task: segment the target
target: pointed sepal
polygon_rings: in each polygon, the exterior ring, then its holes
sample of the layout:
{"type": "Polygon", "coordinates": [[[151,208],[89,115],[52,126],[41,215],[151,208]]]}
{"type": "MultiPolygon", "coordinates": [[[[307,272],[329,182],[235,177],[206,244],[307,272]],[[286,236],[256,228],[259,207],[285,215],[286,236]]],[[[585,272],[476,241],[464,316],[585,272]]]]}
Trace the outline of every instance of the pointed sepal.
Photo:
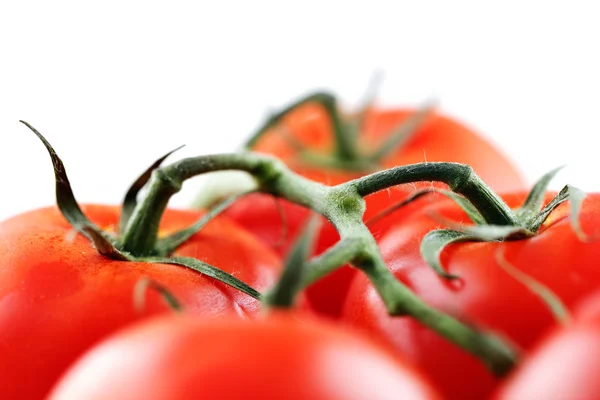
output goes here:
{"type": "Polygon", "coordinates": [[[51,145],[39,131],[25,121],[20,121],[36,134],[46,148],[51,158],[54,169],[57,205],[62,214],[76,231],[82,234],[89,240],[99,253],[112,259],[119,260],[129,260],[128,256],[118,250],[105,232],[104,232],[88,219],[82,211],[75,198],[63,163],[51,145]]]}
{"type": "Polygon", "coordinates": [[[579,215],[582,203],[585,197],[585,192],[582,191],[570,185],[566,185],[540,212],[529,220],[524,223],[529,227],[529,229],[535,232],[539,230],[542,225],[553,211],[564,202],[569,200],[571,203],[571,223],[577,235],[583,234],[582,233],[579,222],[579,215]]]}
{"type": "Polygon", "coordinates": [[[484,218],[474,205],[465,197],[457,193],[448,190],[436,188],[435,192],[442,194],[455,202],[467,215],[472,222],[477,225],[483,225],[487,223],[484,218]]]}
{"type": "Polygon", "coordinates": [[[457,231],[469,236],[474,241],[488,242],[492,241],[515,240],[533,236],[534,233],[523,227],[519,226],[497,225],[490,224],[474,225],[469,225],[456,222],[433,212],[428,212],[431,218],[437,221],[444,226],[452,230],[457,231]]]}
{"type": "Polygon", "coordinates": [[[301,235],[296,242],[287,256],[283,273],[275,285],[263,296],[263,302],[270,307],[284,308],[288,308],[292,306],[302,286],[307,260],[313,252],[315,241],[320,223],[320,219],[314,214],[308,221],[301,235]]]}
{"type": "Polygon", "coordinates": [[[299,99],[284,109],[271,115],[267,120],[247,141],[245,147],[246,148],[251,150],[254,146],[267,131],[279,124],[284,117],[295,109],[307,103],[315,103],[322,104],[329,111],[333,106],[334,110],[336,101],[335,96],[330,93],[324,92],[316,92],[299,99]]]}
{"type": "Polygon", "coordinates": [[[455,279],[460,277],[458,275],[449,273],[442,266],[440,257],[444,249],[449,245],[454,243],[468,241],[473,239],[468,234],[450,229],[441,229],[429,232],[422,240],[420,246],[420,251],[423,258],[434,270],[441,277],[448,279],[455,279]]]}
{"type": "Polygon", "coordinates": [[[595,240],[598,234],[590,235],[586,234],[583,230],[581,226],[580,217],[581,210],[583,202],[587,196],[587,193],[582,190],[567,184],[569,193],[569,200],[571,208],[570,213],[570,222],[573,230],[579,239],[584,242],[589,242],[595,240]]]}
{"type": "Polygon", "coordinates": [[[119,233],[124,233],[127,224],[137,204],[137,195],[150,179],[153,171],[159,167],[164,161],[169,156],[183,147],[183,145],[170,151],[158,159],[140,175],[130,187],[125,196],[122,204],[122,208],[119,226],[119,233]]]}
{"type": "Polygon", "coordinates": [[[564,168],[564,166],[560,166],[543,175],[534,185],[523,205],[516,211],[516,215],[519,220],[525,220],[530,219],[541,211],[548,186],[557,173],[564,168]]]}
{"type": "Polygon", "coordinates": [[[261,296],[259,292],[244,282],[230,274],[218,268],[197,259],[189,257],[148,257],[144,258],[138,258],[137,261],[166,264],[171,264],[186,267],[230,286],[256,299],[260,300],[261,296]]]}

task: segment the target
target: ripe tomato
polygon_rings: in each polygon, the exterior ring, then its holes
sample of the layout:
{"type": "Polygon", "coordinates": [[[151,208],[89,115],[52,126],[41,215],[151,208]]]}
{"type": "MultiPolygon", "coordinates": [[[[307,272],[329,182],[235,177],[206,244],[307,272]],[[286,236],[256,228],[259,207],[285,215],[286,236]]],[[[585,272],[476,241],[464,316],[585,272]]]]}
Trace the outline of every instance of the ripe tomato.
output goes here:
{"type": "Polygon", "coordinates": [[[251,321],[227,318],[208,321],[180,315],[154,319],[132,327],[112,337],[91,351],[72,367],[51,394],[50,399],[58,400],[81,399],[181,399],[185,398],[262,399],[349,399],[382,399],[403,398],[432,400],[439,398],[415,370],[389,353],[361,337],[320,321],[299,319],[290,314],[273,314],[267,318],[251,321]]]}
{"type": "MultiPolygon", "coordinates": [[[[382,254],[389,268],[398,279],[406,284],[427,303],[475,326],[497,332],[524,349],[529,349],[555,321],[548,306],[524,284],[508,273],[496,260],[499,250],[509,263],[549,288],[569,307],[600,284],[600,271],[597,267],[600,256],[599,244],[579,241],[568,220],[568,207],[564,204],[555,210],[537,235],[525,240],[484,243],[466,242],[452,244],[443,251],[441,260],[448,273],[461,275],[459,280],[450,281],[440,278],[422,258],[419,249],[421,240],[426,233],[440,227],[439,221],[430,215],[431,211],[455,222],[468,221],[466,216],[452,201],[441,201],[417,213],[388,232],[380,241],[382,254]]],[[[388,342],[428,374],[448,399],[486,398],[497,382],[478,360],[464,352],[413,319],[406,317],[389,317],[381,300],[367,279],[361,275],[352,282],[343,313],[343,319],[352,325],[361,327],[375,336],[388,342]]],[[[580,219],[584,231],[592,233],[600,223],[600,194],[591,194],[584,201],[580,219]]],[[[527,194],[505,196],[510,207],[520,205],[527,194]]]]}
{"type": "Polygon", "coordinates": [[[534,351],[525,359],[523,364],[516,370],[502,386],[494,398],[499,400],[506,399],[530,399],[537,398],[550,400],[573,399],[593,399],[600,398],[600,348],[600,291],[594,296],[585,300],[585,315],[575,315],[576,320],[572,325],[555,329],[537,345],[534,351]]]}
{"type": "MultiPolygon", "coordinates": [[[[468,127],[444,115],[433,114],[424,121],[404,144],[381,160],[381,167],[388,168],[401,165],[425,161],[450,161],[470,164],[479,176],[495,190],[503,192],[524,188],[524,180],[500,151],[468,127]]],[[[308,212],[301,207],[281,201],[288,233],[287,237],[282,243],[282,219],[273,200],[264,195],[256,194],[241,199],[224,213],[254,233],[272,248],[283,254],[287,252],[307,218],[308,212]]],[[[324,155],[332,155],[334,140],[329,117],[321,106],[314,104],[307,104],[289,113],[283,120],[284,126],[295,140],[311,151],[324,155]]],[[[311,166],[299,159],[297,149],[290,144],[280,130],[271,129],[254,146],[253,151],[275,155],[294,170],[311,179],[330,185],[334,185],[359,177],[364,173],[311,166]]],[[[411,109],[375,109],[367,113],[363,127],[358,138],[358,148],[363,154],[368,154],[378,148],[398,125],[407,120],[415,111],[411,109]]],[[[307,293],[313,305],[320,312],[333,316],[339,315],[347,289],[354,274],[350,267],[343,267],[309,287],[307,293]]],[[[367,202],[366,221],[388,206],[404,199],[415,189],[411,186],[403,186],[369,196],[367,202]]],[[[324,223],[316,248],[316,255],[327,249],[338,240],[338,235],[330,224],[324,223]]],[[[372,229],[376,235],[381,235],[392,220],[402,219],[413,210],[420,207],[418,201],[414,206],[405,208],[372,229]]]]}
{"type": "MultiPolygon", "coordinates": [[[[38,399],[43,397],[66,368],[82,353],[108,334],[136,320],[152,315],[171,311],[158,293],[149,290],[144,310],[136,310],[133,301],[134,286],[143,277],[148,277],[166,287],[192,314],[213,317],[225,314],[246,318],[254,316],[259,309],[259,302],[238,291],[183,267],[173,265],[115,261],[99,255],[86,239],[75,233],[56,208],[45,208],[14,217],[0,224],[0,355],[0,399],[38,399]]],[[[259,290],[267,288],[276,280],[281,265],[279,258],[251,235],[224,218],[217,218],[177,250],[176,255],[193,257],[219,267],[259,290]]],[[[97,226],[110,230],[118,224],[119,207],[88,205],[82,209],[97,226]]],[[[202,214],[195,212],[167,210],[160,228],[166,233],[189,226],[202,214]]]]}

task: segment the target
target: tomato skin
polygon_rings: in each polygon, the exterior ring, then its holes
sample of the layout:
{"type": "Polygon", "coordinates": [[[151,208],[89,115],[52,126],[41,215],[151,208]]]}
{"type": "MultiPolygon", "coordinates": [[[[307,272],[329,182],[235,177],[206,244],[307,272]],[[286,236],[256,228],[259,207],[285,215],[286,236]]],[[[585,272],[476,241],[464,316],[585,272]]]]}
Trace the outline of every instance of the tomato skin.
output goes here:
{"type": "MultiPolygon", "coordinates": [[[[390,168],[395,166],[426,161],[450,161],[467,163],[497,192],[509,192],[525,189],[525,183],[520,173],[500,151],[480,135],[459,121],[436,112],[427,118],[407,141],[386,156],[382,161],[383,167],[390,168]]],[[[312,151],[322,154],[332,154],[334,150],[334,137],[329,118],[323,108],[315,104],[307,104],[290,113],[283,119],[282,124],[295,141],[312,151]]],[[[253,151],[274,155],[282,160],[292,168],[304,175],[321,174],[320,181],[327,184],[334,184],[340,181],[349,180],[361,175],[355,172],[312,167],[298,160],[298,150],[288,142],[280,130],[272,129],[264,134],[253,147],[253,151]]],[[[358,147],[364,154],[369,154],[382,145],[396,127],[417,111],[410,108],[398,108],[394,109],[372,108],[366,115],[358,140],[358,147]]]]}
{"type": "MultiPolygon", "coordinates": [[[[530,239],[500,243],[456,243],[444,250],[441,258],[446,271],[462,276],[458,281],[444,281],[423,261],[419,251],[420,241],[427,232],[439,228],[441,224],[431,217],[431,212],[457,222],[467,221],[466,216],[449,200],[428,207],[388,232],[380,241],[382,254],[390,270],[428,304],[483,329],[492,330],[526,350],[530,349],[547,329],[556,324],[547,306],[525,286],[506,272],[496,261],[497,252],[501,251],[510,263],[549,288],[569,307],[600,286],[600,270],[596,267],[600,256],[600,246],[596,243],[584,243],[577,238],[567,218],[568,207],[562,205],[550,216],[546,229],[530,239]]],[[[347,323],[365,330],[375,337],[386,341],[427,374],[447,399],[487,398],[498,382],[484,367],[482,363],[410,318],[389,317],[383,304],[369,281],[361,273],[352,283],[342,317],[347,323]]],[[[600,222],[600,194],[591,194],[584,202],[580,218],[584,231],[593,233],[600,222]]],[[[510,206],[519,206],[527,195],[523,193],[504,197],[510,206]]]]}
{"type": "MultiPolygon", "coordinates": [[[[385,158],[382,163],[385,168],[425,161],[449,161],[467,163],[494,189],[503,192],[524,189],[526,185],[519,173],[499,151],[471,129],[448,117],[435,113],[425,121],[405,144],[385,158]]],[[[240,200],[224,213],[255,234],[281,255],[285,255],[308,217],[308,211],[300,207],[281,201],[286,214],[288,237],[281,244],[282,220],[273,200],[264,195],[256,194],[240,200]]],[[[283,124],[295,139],[309,149],[317,153],[332,154],[334,145],[329,119],[321,107],[314,104],[307,104],[284,117],[283,124]]],[[[335,185],[361,176],[361,173],[311,167],[297,160],[298,151],[287,142],[281,132],[274,129],[266,133],[256,144],[252,150],[277,156],[295,171],[309,178],[328,185],[335,185]]],[[[316,309],[323,314],[335,317],[339,316],[348,288],[355,272],[351,267],[346,266],[337,270],[308,288],[307,294],[316,309]]],[[[415,109],[375,109],[367,114],[359,141],[359,149],[369,152],[377,148],[398,124],[410,117],[415,109]]],[[[430,186],[428,184],[399,186],[367,197],[367,210],[365,216],[366,221],[392,204],[402,201],[418,187],[430,186]]],[[[431,200],[423,199],[387,218],[385,223],[380,223],[372,229],[375,235],[381,236],[393,222],[402,219],[416,209],[420,208],[431,200]]],[[[319,254],[338,240],[338,235],[330,224],[325,222],[314,253],[319,254]]]]}
{"type": "Polygon", "coordinates": [[[573,323],[565,327],[558,327],[545,336],[519,367],[502,386],[493,398],[499,400],[541,398],[549,400],[576,399],[593,399],[600,398],[600,324],[600,291],[584,300],[584,305],[577,307],[573,323]]]}
{"type": "Polygon", "coordinates": [[[414,369],[364,338],[349,333],[336,326],[312,319],[300,319],[290,314],[275,314],[263,319],[251,321],[227,318],[205,321],[180,315],[154,319],[130,328],[112,337],[91,351],[74,365],[53,391],[49,399],[58,400],[81,399],[169,399],[190,398],[313,399],[317,400],[340,399],[388,399],[402,397],[413,399],[435,399],[439,398],[414,369]]]}
{"type": "MultiPolygon", "coordinates": [[[[190,313],[207,317],[231,314],[248,319],[259,312],[259,302],[246,295],[185,268],[172,265],[114,261],[99,255],[86,239],[75,233],[56,208],[45,208],[17,216],[0,224],[0,322],[0,398],[38,399],[43,397],[66,368],[82,353],[102,338],[133,321],[161,313],[171,313],[160,295],[151,289],[147,294],[145,310],[136,310],[133,303],[133,289],[142,276],[152,279],[169,289],[190,313]]],[[[213,221],[178,250],[176,254],[198,258],[230,272],[259,290],[264,289],[275,281],[281,266],[280,259],[249,234],[222,217],[213,221]]],[[[90,205],[82,207],[87,216],[100,227],[114,229],[119,217],[119,207],[90,205]]],[[[166,232],[189,226],[201,213],[167,210],[160,228],[166,232]]]]}

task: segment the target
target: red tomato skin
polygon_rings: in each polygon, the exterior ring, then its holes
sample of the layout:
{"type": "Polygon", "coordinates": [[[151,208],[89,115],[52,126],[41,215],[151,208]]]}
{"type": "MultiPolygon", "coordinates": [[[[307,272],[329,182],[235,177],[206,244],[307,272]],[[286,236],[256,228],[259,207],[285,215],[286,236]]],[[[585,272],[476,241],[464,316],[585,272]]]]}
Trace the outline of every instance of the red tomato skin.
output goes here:
{"type": "MultiPolygon", "coordinates": [[[[223,314],[233,314],[241,318],[250,318],[257,314],[260,304],[250,297],[183,267],[170,265],[115,261],[100,256],[85,238],[75,234],[56,208],[46,208],[17,216],[0,224],[0,311],[0,399],[41,399],[68,366],[81,354],[105,336],[134,321],[161,313],[171,313],[160,295],[151,289],[147,292],[145,309],[137,311],[133,303],[133,289],[143,276],[155,280],[176,296],[190,313],[207,317],[216,317],[223,314]]],[[[280,259],[251,235],[222,217],[213,221],[178,250],[176,254],[195,257],[226,270],[259,290],[266,288],[275,280],[281,267],[280,259]]],[[[118,207],[91,205],[83,207],[84,211],[98,226],[114,230],[119,214],[118,207]]],[[[165,213],[161,227],[166,233],[194,223],[201,213],[169,210],[165,213]]]]}
{"type": "Polygon", "coordinates": [[[600,320],[577,323],[572,326],[554,331],[540,343],[532,353],[528,355],[522,364],[493,397],[497,400],[528,399],[561,400],[565,399],[584,400],[600,398],[600,341],[600,320]]]}
{"type": "Polygon", "coordinates": [[[121,332],[95,348],[75,364],[52,392],[50,400],[88,399],[136,399],[151,398],[157,400],[192,398],[255,399],[373,400],[398,398],[423,399],[435,399],[440,398],[413,368],[362,337],[315,319],[300,319],[290,314],[277,314],[253,321],[228,318],[205,321],[185,316],[173,316],[154,319],[121,332]]]}
{"type": "MultiPolygon", "coordinates": [[[[495,190],[505,192],[524,189],[526,185],[520,174],[506,157],[496,148],[475,132],[461,123],[442,114],[434,114],[422,124],[411,138],[402,146],[383,160],[383,167],[387,168],[425,161],[449,161],[470,164],[479,176],[495,190]]],[[[287,253],[306,221],[309,212],[301,207],[280,201],[286,215],[287,237],[282,242],[281,233],[284,229],[281,216],[273,200],[265,195],[256,194],[241,199],[224,213],[255,234],[269,246],[283,256],[287,253]]],[[[283,123],[296,140],[315,152],[329,154],[333,151],[333,135],[328,117],[319,105],[308,104],[287,115],[283,123]]],[[[311,167],[297,161],[297,150],[286,141],[284,135],[274,129],[268,132],[255,144],[254,151],[275,155],[297,172],[309,178],[328,185],[335,185],[361,176],[360,173],[311,167]]],[[[344,266],[308,287],[307,294],[315,309],[322,314],[335,318],[339,317],[348,288],[356,272],[349,266],[344,266]]],[[[373,150],[385,140],[397,125],[408,118],[416,110],[410,109],[375,109],[367,114],[359,145],[360,150],[373,150]]],[[[418,187],[422,188],[430,184],[400,186],[367,197],[366,221],[387,207],[403,200],[418,187]]],[[[402,220],[414,210],[418,209],[431,200],[423,199],[396,212],[373,228],[374,235],[380,236],[396,221],[402,220]]],[[[325,221],[314,254],[319,254],[333,245],[339,238],[334,228],[325,221]]]]}
{"type": "MultiPolygon", "coordinates": [[[[525,286],[500,267],[496,260],[496,251],[503,251],[507,260],[522,271],[548,287],[569,307],[600,285],[600,270],[596,267],[600,256],[599,243],[584,243],[575,236],[567,217],[568,207],[561,205],[550,217],[546,229],[531,239],[498,243],[463,243],[450,245],[442,254],[442,262],[446,270],[461,275],[460,280],[452,282],[442,280],[422,259],[419,252],[420,241],[426,233],[441,226],[429,213],[434,213],[458,222],[467,221],[466,216],[449,200],[430,206],[387,233],[380,241],[382,254],[390,270],[428,304],[483,329],[492,330],[526,350],[531,348],[545,331],[556,324],[547,306],[525,286]]],[[[480,362],[411,318],[389,317],[378,295],[365,277],[361,274],[352,282],[343,313],[343,320],[353,326],[361,328],[378,338],[387,342],[427,374],[447,399],[482,399],[488,397],[498,382],[480,362]]],[[[585,232],[592,233],[600,221],[600,194],[590,194],[584,203],[580,219],[585,232]]],[[[525,197],[525,193],[505,197],[510,206],[520,205],[525,197]]]]}
{"type": "Polygon", "coordinates": [[[578,303],[577,304],[573,311],[572,316],[574,318],[578,321],[584,321],[600,319],[600,290],[598,290],[593,293],[584,297],[583,300],[578,303]]]}
{"type": "Polygon", "coordinates": [[[600,398],[600,343],[600,291],[596,290],[593,294],[588,295],[573,308],[572,319],[568,325],[554,328],[540,340],[533,350],[503,384],[493,397],[497,400],[528,398],[542,398],[550,400],[575,399],[593,399],[600,398]]]}

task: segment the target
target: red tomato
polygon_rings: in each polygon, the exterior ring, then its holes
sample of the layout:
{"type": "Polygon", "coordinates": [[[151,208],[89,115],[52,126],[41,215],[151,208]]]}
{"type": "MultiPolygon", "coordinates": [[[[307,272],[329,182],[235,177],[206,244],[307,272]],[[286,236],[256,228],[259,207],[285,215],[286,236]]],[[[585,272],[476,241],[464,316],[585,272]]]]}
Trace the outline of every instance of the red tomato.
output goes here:
{"type": "Polygon", "coordinates": [[[575,308],[573,312],[575,318],[579,321],[584,321],[589,320],[600,319],[600,289],[592,294],[586,296],[575,308]]]}
{"type": "MultiPolygon", "coordinates": [[[[497,263],[497,252],[502,251],[508,262],[549,288],[569,307],[600,284],[600,270],[597,266],[600,259],[600,246],[596,243],[586,243],[579,240],[572,229],[567,217],[568,207],[562,205],[553,212],[540,233],[526,240],[486,243],[455,243],[444,249],[441,260],[447,271],[461,276],[460,280],[448,281],[439,277],[422,259],[419,250],[421,240],[427,232],[439,228],[441,224],[428,213],[434,212],[456,222],[468,221],[466,216],[452,201],[443,201],[426,208],[389,231],[380,241],[381,250],[388,267],[398,279],[406,284],[427,303],[475,326],[497,332],[524,349],[530,349],[543,332],[555,323],[548,306],[526,286],[511,275],[497,263]]],[[[342,317],[350,324],[363,328],[375,336],[388,342],[428,374],[448,399],[475,399],[486,398],[497,382],[480,362],[411,318],[389,317],[381,300],[367,279],[361,274],[352,283],[342,317]]],[[[584,202],[580,218],[584,231],[593,232],[600,223],[600,194],[591,194],[584,202]]],[[[522,195],[507,196],[508,205],[519,206],[526,196],[522,195]]]]}
{"type": "Polygon", "coordinates": [[[320,321],[299,319],[289,314],[275,314],[266,318],[250,322],[232,318],[207,321],[180,315],[146,321],[112,337],[91,351],[74,365],[53,391],[50,398],[55,400],[134,399],[181,399],[185,398],[228,399],[312,399],[316,400],[335,399],[386,399],[399,398],[432,400],[439,398],[415,370],[389,353],[361,337],[320,321]]]}
{"type": "MultiPolygon", "coordinates": [[[[259,309],[259,302],[232,288],[180,266],[137,262],[114,261],[99,255],[86,239],[75,233],[56,208],[45,208],[17,216],[0,224],[0,352],[0,399],[41,399],[68,366],[89,347],[118,328],[150,315],[172,312],[158,293],[149,290],[144,311],[136,310],[133,303],[134,286],[143,277],[148,277],[163,285],[178,298],[190,313],[209,317],[230,314],[243,318],[253,317],[259,309]]],[[[280,270],[280,259],[252,236],[224,218],[217,218],[178,250],[175,254],[200,259],[233,274],[258,290],[265,289],[274,282],[280,270]]],[[[82,208],[88,217],[100,227],[110,230],[118,223],[119,211],[117,207],[89,205],[82,208]]],[[[188,226],[200,217],[201,213],[167,210],[160,228],[166,233],[188,226]]]]}
{"type": "Polygon", "coordinates": [[[596,399],[600,397],[600,327],[600,291],[594,296],[585,300],[585,316],[577,315],[574,324],[566,327],[560,327],[552,331],[536,348],[501,388],[494,398],[499,400],[506,399],[532,399],[536,398],[548,400],[577,399],[596,399]]]}
{"type": "MultiPolygon", "coordinates": [[[[389,168],[395,166],[425,161],[452,161],[470,164],[481,178],[498,191],[524,189],[524,181],[508,160],[493,146],[469,128],[454,120],[442,115],[435,114],[426,119],[409,140],[382,160],[382,167],[389,168]]],[[[281,201],[285,212],[288,236],[282,243],[282,220],[273,200],[263,195],[257,194],[243,198],[224,213],[248,229],[281,254],[286,254],[306,220],[308,212],[301,207],[281,201]]],[[[296,140],[312,151],[323,154],[332,154],[334,143],[329,118],[319,105],[308,104],[286,115],[283,124],[296,140]]],[[[275,155],[296,171],[309,178],[330,185],[334,185],[359,177],[364,173],[312,167],[298,160],[298,151],[285,140],[281,132],[274,129],[265,134],[255,145],[254,151],[275,155]]],[[[343,267],[312,285],[307,293],[315,308],[325,314],[338,317],[354,271],[349,267],[343,267]]],[[[368,112],[360,137],[358,148],[367,154],[380,146],[396,127],[416,111],[411,109],[379,110],[368,112]]],[[[415,189],[409,185],[371,195],[367,199],[366,221],[383,209],[406,198],[415,189]]],[[[338,235],[330,224],[325,222],[314,253],[319,254],[338,240],[338,235]]],[[[398,220],[420,206],[416,203],[394,214],[393,220],[398,220]]],[[[373,229],[376,235],[382,235],[392,218],[387,218],[388,224],[379,224],[373,229]]]]}

